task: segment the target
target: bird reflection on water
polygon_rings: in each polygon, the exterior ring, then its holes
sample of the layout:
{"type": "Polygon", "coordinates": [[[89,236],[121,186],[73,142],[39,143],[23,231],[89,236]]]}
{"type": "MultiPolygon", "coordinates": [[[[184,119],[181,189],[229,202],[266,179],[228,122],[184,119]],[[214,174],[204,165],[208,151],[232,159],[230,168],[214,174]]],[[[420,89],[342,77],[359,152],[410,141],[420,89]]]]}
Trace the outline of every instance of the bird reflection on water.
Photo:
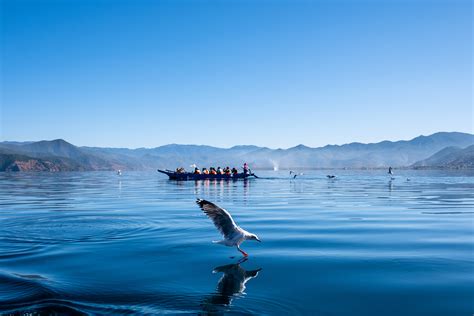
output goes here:
{"type": "Polygon", "coordinates": [[[217,267],[213,269],[212,273],[223,273],[222,277],[219,279],[215,293],[205,298],[202,303],[203,313],[213,314],[215,313],[224,312],[230,308],[233,298],[238,297],[243,294],[246,288],[246,283],[250,280],[257,277],[259,272],[263,269],[260,268],[255,270],[246,270],[240,265],[248,260],[246,258],[242,258],[236,263],[217,267]]]}

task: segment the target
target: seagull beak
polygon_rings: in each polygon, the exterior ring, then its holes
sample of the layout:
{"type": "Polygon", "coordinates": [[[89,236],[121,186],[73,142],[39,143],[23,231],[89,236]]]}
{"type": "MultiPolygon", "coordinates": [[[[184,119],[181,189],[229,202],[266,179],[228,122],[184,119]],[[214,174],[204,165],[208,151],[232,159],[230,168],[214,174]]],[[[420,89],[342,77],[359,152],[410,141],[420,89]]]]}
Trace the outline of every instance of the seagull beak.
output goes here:
{"type": "Polygon", "coordinates": [[[260,242],[262,241],[258,238],[256,238],[256,241],[260,242]]]}

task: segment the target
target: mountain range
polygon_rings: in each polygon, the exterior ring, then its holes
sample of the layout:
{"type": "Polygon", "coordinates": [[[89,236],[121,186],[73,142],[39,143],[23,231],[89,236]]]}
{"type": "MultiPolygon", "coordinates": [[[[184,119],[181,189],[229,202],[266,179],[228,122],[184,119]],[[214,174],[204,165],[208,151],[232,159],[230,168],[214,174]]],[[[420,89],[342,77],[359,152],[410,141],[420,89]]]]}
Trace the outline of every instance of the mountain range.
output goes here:
{"type": "Polygon", "coordinates": [[[341,168],[385,168],[389,166],[396,167],[429,168],[474,168],[474,135],[456,132],[440,132],[427,136],[419,136],[407,141],[386,141],[366,144],[357,142],[343,145],[328,145],[323,147],[313,148],[301,145],[286,149],[274,149],[249,145],[236,146],[229,148],[222,148],[199,145],[183,145],[173,144],[152,148],[139,148],[135,149],[119,148],[81,147],[75,146],[62,139],[33,142],[16,142],[8,141],[0,142],[0,171],[77,171],[100,170],[136,170],[173,169],[179,166],[189,167],[192,163],[201,166],[241,166],[245,161],[254,169],[341,168]]]}
{"type": "Polygon", "coordinates": [[[468,169],[474,168],[474,144],[466,148],[452,147],[447,147],[438,152],[426,159],[420,161],[412,165],[412,167],[417,168],[457,168],[468,169]]]}

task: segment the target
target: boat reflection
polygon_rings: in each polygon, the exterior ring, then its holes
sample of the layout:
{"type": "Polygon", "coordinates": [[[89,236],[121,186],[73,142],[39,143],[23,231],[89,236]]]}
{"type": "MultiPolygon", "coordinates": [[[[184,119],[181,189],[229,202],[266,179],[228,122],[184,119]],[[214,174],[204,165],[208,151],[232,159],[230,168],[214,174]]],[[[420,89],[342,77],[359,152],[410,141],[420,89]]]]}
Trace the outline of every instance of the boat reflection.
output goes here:
{"type": "Polygon", "coordinates": [[[231,304],[233,299],[243,294],[246,288],[246,283],[250,280],[257,277],[259,272],[263,269],[260,268],[255,270],[246,270],[240,265],[248,259],[246,258],[242,258],[237,263],[221,266],[214,268],[213,273],[224,273],[218,282],[215,293],[205,298],[202,303],[203,312],[210,314],[225,312],[231,304]]]}
{"type": "Polygon", "coordinates": [[[194,194],[197,196],[209,196],[213,198],[218,200],[223,197],[231,197],[235,196],[236,197],[243,198],[245,204],[249,192],[251,180],[247,179],[227,180],[229,179],[205,179],[203,180],[198,180],[194,181],[194,194]]]}

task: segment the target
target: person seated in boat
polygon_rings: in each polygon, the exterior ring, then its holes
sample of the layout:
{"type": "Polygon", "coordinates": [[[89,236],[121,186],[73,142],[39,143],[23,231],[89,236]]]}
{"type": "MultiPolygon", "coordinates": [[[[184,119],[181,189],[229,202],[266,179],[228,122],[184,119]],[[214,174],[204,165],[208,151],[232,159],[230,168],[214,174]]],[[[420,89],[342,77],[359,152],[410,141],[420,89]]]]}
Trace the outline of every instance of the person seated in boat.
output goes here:
{"type": "Polygon", "coordinates": [[[202,173],[208,175],[209,174],[209,170],[207,168],[203,168],[202,173]]]}
{"type": "Polygon", "coordinates": [[[212,175],[216,175],[217,173],[214,167],[210,167],[210,174],[212,175]]]}
{"type": "Polygon", "coordinates": [[[218,175],[223,174],[223,172],[220,166],[217,168],[217,174],[220,174],[218,175]]]}
{"type": "Polygon", "coordinates": [[[194,174],[201,174],[201,170],[200,169],[196,167],[194,171],[194,174]]]}
{"type": "Polygon", "coordinates": [[[224,174],[226,175],[230,175],[231,173],[230,167],[226,166],[228,167],[224,168],[224,174]]]}
{"type": "Polygon", "coordinates": [[[243,168],[244,174],[248,174],[249,173],[249,169],[247,163],[244,163],[243,168]]]}
{"type": "Polygon", "coordinates": [[[238,173],[238,171],[234,166],[231,171],[232,174],[234,175],[238,173]]]}
{"type": "Polygon", "coordinates": [[[182,167],[178,167],[176,170],[176,173],[184,173],[185,171],[186,170],[182,167]]]}

